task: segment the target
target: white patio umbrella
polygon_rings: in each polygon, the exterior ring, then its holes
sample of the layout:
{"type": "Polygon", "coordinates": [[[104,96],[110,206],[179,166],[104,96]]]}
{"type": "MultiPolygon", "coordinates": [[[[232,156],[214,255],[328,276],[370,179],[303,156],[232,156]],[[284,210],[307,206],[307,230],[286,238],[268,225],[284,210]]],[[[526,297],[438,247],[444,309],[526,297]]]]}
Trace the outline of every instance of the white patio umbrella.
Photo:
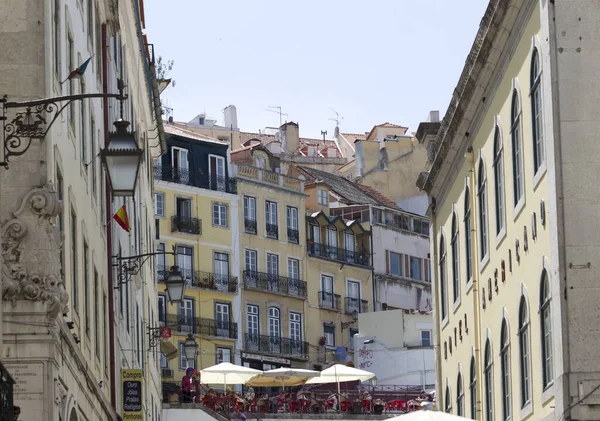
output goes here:
{"type": "Polygon", "coordinates": [[[309,379],[320,376],[320,372],[312,370],[293,368],[287,368],[283,367],[276,369],[266,371],[261,374],[254,377],[247,382],[246,383],[247,386],[261,387],[278,386],[299,386],[304,384],[309,379]]]}
{"type": "Polygon", "coordinates": [[[340,382],[359,381],[364,381],[375,377],[375,374],[370,372],[341,364],[336,364],[322,371],[320,376],[311,379],[306,382],[306,384],[314,384],[337,383],[338,397],[340,394],[340,382]]]}
{"type": "Polygon", "coordinates": [[[394,417],[387,420],[388,421],[464,421],[468,419],[466,418],[450,414],[444,412],[432,411],[415,411],[407,414],[394,417]]]}
{"type": "Polygon", "coordinates": [[[230,384],[231,385],[244,384],[253,377],[262,373],[262,371],[242,366],[235,365],[225,362],[204,369],[200,371],[201,377],[201,382],[205,384],[224,384],[224,392],[226,392],[226,385],[230,384]]]}

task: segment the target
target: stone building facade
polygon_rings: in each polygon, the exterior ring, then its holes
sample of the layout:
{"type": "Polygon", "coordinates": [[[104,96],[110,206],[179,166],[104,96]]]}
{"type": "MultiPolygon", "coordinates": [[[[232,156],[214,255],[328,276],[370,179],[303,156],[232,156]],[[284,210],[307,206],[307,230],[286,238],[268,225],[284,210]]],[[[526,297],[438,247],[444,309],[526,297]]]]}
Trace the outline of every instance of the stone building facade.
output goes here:
{"type": "Polygon", "coordinates": [[[596,284],[600,235],[596,228],[598,217],[596,183],[599,148],[594,136],[600,123],[597,114],[599,87],[588,83],[600,69],[599,20],[587,18],[600,14],[600,3],[593,1],[491,0],[447,112],[433,142],[434,156],[427,171],[419,175],[418,186],[428,192],[435,309],[434,320],[438,409],[481,420],[515,419],[592,420],[600,418],[597,344],[599,340],[596,284]]]}
{"type": "Polygon", "coordinates": [[[155,90],[154,69],[143,32],[143,1],[83,0],[26,0],[5,3],[0,10],[0,40],[4,47],[0,53],[0,91],[10,103],[83,94],[117,93],[117,77],[124,80],[128,97],[124,102],[123,118],[129,121],[144,155],[134,198],[113,199],[99,153],[113,128],[112,122],[119,118],[119,102],[113,98],[99,97],[73,100],[57,100],[49,106],[31,106],[32,114],[25,114],[25,107],[7,109],[3,138],[13,138],[5,150],[9,160],[8,169],[0,169],[0,238],[2,244],[2,273],[3,291],[1,337],[2,361],[15,380],[15,404],[21,407],[21,419],[40,420],[116,420],[122,415],[120,369],[143,369],[142,418],[155,421],[159,418],[160,400],[159,354],[149,350],[147,328],[156,324],[156,287],[153,281],[154,268],[148,265],[119,292],[115,288],[118,271],[113,267],[115,254],[126,256],[153,250],[154,227],[152,203],[152,160],[162,153],[163,140],[160,117],[155,111],[159,103],[155,90]],[[123,203],[128,209],[132,228],[128,234],[110,220],[123,203]],[[82,77],[68,78],[69,74],[89,59],[82,77]],[[112,310],[119,308],[127,309],[118,315],[112,310]]]}

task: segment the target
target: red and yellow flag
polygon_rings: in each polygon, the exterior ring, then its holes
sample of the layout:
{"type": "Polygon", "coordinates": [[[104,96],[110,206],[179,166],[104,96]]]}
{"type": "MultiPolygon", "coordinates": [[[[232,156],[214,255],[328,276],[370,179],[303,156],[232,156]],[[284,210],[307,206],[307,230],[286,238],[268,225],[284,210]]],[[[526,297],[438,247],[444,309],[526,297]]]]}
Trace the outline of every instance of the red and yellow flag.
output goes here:
{"type": "Polygon", "coordinates": [[[113,218],[126,232],[130,232],[131,228],[129,218],[126,209],[125,205],[124,205],[114,214],[113,218]]]}

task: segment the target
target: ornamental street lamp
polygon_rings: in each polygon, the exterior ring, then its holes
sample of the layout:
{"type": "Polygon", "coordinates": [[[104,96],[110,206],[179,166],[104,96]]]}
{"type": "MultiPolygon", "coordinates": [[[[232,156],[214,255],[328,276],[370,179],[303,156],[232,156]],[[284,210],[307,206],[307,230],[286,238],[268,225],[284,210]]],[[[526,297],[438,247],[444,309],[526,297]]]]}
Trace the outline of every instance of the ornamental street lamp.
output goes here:
{"type": "Polygon", "coordinates": [[[189,333],[187,338],[183,345],[184,350],[183,348],[184,354],[185,356],[188,361],[192,360],[195,361],[197,356],[198,350],[198,345],[195,340],[192,334],[190,333],[189,333]]]}
{"type": "Polygon", "coordinates": [[[166,290],[168,299],[171,303],[180,303],[183,299],[186,283],[185,279],[183,278],[182,274],[177,266],[173,266],[167,274],[166,274],[164,282],[166,286],[166,290]]]}

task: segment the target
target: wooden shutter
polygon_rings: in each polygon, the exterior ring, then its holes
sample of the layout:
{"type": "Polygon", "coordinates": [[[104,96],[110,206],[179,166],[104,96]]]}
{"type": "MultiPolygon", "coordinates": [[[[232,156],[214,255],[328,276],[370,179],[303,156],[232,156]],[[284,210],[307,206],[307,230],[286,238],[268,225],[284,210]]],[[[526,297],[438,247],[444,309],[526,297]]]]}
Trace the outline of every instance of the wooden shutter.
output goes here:
{"type": "Polygon", "coordinates": [[[402,275],[407,278],[410,278],[410,256],[408,255],[404,255],[404,270],[402,271],[402,275]]]}
{"type": "Polygon", "coordinates": [[[390,274],[390,259],[389,250],[386,250],[385,253],[386,273],[390,274]]]}
{"type": "Polygon", "coordinates": [[[424,281],[429,281],[429,260],[427,259],[423,259],[424,271],[424,281]]]}

